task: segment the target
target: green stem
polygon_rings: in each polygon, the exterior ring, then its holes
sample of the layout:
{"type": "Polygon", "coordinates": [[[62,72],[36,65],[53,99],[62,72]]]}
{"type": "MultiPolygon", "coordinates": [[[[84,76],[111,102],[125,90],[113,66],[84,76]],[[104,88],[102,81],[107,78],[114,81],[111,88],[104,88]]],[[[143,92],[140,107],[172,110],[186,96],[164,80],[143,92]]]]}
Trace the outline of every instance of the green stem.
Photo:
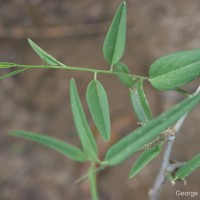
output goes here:
{"type": "Polygon", "coordinates": [[[99,200],[97,189],[96,177],[95,164],[96,163],[92,163],[92,164],[89,170],[89,174],[90,188],[92,199],[93,200],[99,200]]]}
{"type": "Polygon", "coordinates": [[[62,69],[78,71],[83,71],[92,73],[105,74],[110,74],[123,76],[127,77],[143,79],[149,79],[146,77],[130,74],[127,74],[116,72],[104,70],[100,70],[88,68],[74,67],[64,65],[60,66],[56,65],[52,66],[54,65],[22,65],[16,64],[16,67],[31,68],[45,68],[49,69],[47,68],[56,69],[62,69]]]}
{"type": "Polygon", "coordinates": [[[193,95],[187,91],[180,88],[174,90],[180,93],[189,97],[193,95]]]}
{"type": "Polygon", "coordinates": [[[97,78],[97,72],[95,72],[94,75],[94,79],[96,82],[97,78]]]}
{"type": "MultiPolygon", "coordinates": [[[[88,173],[83,175],[75,181],[75,184],[79,184],[87,179],[88,179],[89,175],[88,173]]],[[[106,165],[102,165],[99,167],[95,168],[95,172],[96,174],[101,171],[105,169],[106,165]]]]}

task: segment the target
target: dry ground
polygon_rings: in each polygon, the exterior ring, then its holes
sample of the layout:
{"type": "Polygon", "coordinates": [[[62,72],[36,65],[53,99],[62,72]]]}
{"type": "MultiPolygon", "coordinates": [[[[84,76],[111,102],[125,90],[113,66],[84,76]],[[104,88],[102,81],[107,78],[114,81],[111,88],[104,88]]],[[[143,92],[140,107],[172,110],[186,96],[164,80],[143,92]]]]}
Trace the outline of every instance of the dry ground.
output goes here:
{"type": "MultiPolygon", "coordinates": [[[[74,185],[74,180],[84,173],[86,165],[77,164],[54,152],[34,143],[10,137],[7,132],[12,129],[21,129],[39,132],[65,140],[79,146],[79,143],[72,119],[69,101],[69,81],[72,76],[76,79],[82,101],[92,127],[94,127],[85,102],[85,91],[88,83],[92,78],[91,74],[70,71],[48,70],[27,70],[22,74],[0,81],[0,200],[89,200],[87,184],[74,185]]],[[[91,67],[105,69],[109,67],[103,59],[102,46],[106,31],[120,1],[104,0],[100,1],[94,0],[51,0],[47,1],[35,0],[16,0],[10,1],[0,0],[0,60],[25,64],[40,64],[41,62],[28,45],[26,38],[30,37],[48,52],[64,63],[73,66],[91,67]]],[[[127,0],[128,12],[127,48],[123,60],[130,68],[133,73],[146,76],[150,65],[156,58],[170,52],[193,48],[200,47],[200,1],[196,0],[151,0],[127,0]]],[[[136,155],[123,164],[113,168],[109,168],[98,175],[99,187],[99,192],[102,200],[131,200],[136,199],[141,200],[148,199],[148,190],[152,185],[160,166],[161,156],[131,181],[127,179],[128,173],[136,157],[136,155]]],[[[137,121],[133,114],[127,89],[119,83],[115,77],[107,76],[98,76],[107,90],[110,104],[112,124],[112,133],[115,138],[125,134],[137,127],[137,121]]],[[[189,117],[176,141],[172,158],[183,161],[187,160],[200,151],[199,138],[199,107],[189,117]]],[[[158,92],[146,83],[145,89],[155,116],[180,101],[183,97],[172,92],[158,92]]],[[[200,191],[200,174],[198,170],[188,179],[188,183],[185,187],[182,182],[173,187],[167,183],[162,194],[162,199],[180,199],[174,195],[177,189],[185,191],[200,191]]],[[[190,91],[194,91],[198,84],[199,80],[187,86],[190,91]]],[[[102,145],[103,151],[107,148],[102,145]]]]}

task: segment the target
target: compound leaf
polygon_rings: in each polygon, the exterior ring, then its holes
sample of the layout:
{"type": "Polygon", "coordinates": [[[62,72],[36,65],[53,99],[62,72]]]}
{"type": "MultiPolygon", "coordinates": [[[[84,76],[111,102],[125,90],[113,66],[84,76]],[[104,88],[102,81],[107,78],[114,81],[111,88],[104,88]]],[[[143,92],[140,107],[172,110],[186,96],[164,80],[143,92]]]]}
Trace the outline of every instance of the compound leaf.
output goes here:
{"type": "Polygon", "coordinates": [[[106,92],[104,88],[101,83],[97,80],[93,80],[89,83],[86,94],[87,100],[88,105],[93,119],[98,130],[102,137],[105,141],[108,141],[110,137],[110,115],[108,101],[106,92]]]}
{"type": "Polygon", "coordinates": [[[152,85],[156,88],[160,90],[171,90],[176,89],[184,85],[197,78],[200,74],[200,48],[196,49],[185,51],[173,53],[158,59],[151,66],[149,72],[150,81],[152,85]]]}
{"type": "Polygon", "coordinates": [[[31,132],[24,131],[20,130],[14,130],[9,133],[13,136],[16,136],[31,140],[44,145],[61,153],[73,160],[83,162],[87,160],[87,156],[86,155],[83,151],[72,145],[52,137],[47,136],[31,132]]]}
{"type": "Polygon", "coordinates": [[[188,176],[195,170],[200,167],[200,154],[197,155],[190,160],[185,163],[182,167],[180,167],[176,173],[175,177],[175,181],[177,179],[183,179],[188,176]]]}
{"type": "Polygon", "coordinates": [[[139,156],[131,170],[129,174],[129,178],[133,178],[136,175],[147,165],[156,157],[158,156],[161,151],[162,147],[162,145],[158,145],[154,147],[146,150],[139,156]]]}
{"type": "Polygon", "coordinates": [[[141,79],[134,83],[133,89],[130,89],[130,95],[132,104],[135,112],[140,122],[140,123],[144,124],[151,120],[152,118],[152,114],[147,100],[143,89],[143,80],[141,79]]]}
{"type": "Polygon", "coordinates": [[[163,131],[170,127],[172,125],[178,120],[185,114],[189,112],[194,107],[199,103],[200,98],[200,94],[197,94],[190,97],[183,101],[164,113],[148,122],[146,125],[141,127],[124,137],[115,144],[108,149],[105,159],[105,163],[109,165],[115,165],[120,163],[129,157],[136,152],[143,146],[151,141],[163,131]]]}
{"type": "Polygon", "coordinates": [[[28,39],[29,44],[30,44],[33,49],[37,54],[43,61],[45,64],[50,65],[62,65],[60,66],[64,65],[49,54],[46,52],[40,47],[30,39],[28,39]]]}
{"type": "Polygon", "coordinates": [[[94,138],[88,123],[82,106],[78,93],[75,81],[74,79],[71,79],[70,84],[70,94],[71,106],[74,120],[77,131],[82,144],[83,148],[86,153],[90,158],[90,159],[95,160],[97,159],[97,146],[94,138]]]}
{"type": "Polygon", "coordinates": [[[124,2],[122,2],[116,12],[115,16],[109,29],[106,37],[104,42],[103,49],[104,56],[106,60],[110,65],[114,65],[115,64],[120,60],[123,55],[125,47],[126,35],[126,17],[127,13],[126,8],[126,3],[124,2]]]}

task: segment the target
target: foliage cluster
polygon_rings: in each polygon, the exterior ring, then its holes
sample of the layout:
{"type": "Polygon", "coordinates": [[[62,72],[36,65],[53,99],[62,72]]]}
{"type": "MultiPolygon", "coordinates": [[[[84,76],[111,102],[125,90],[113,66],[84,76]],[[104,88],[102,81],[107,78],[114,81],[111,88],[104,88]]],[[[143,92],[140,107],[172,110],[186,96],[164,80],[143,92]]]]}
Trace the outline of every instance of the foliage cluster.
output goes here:
{"type": "MultiPolygon", "coordinates": [[[[39,134],[20,130],[14,130],[9,133],[12,135],[28,139],[47,146],[63,154],[74,161],[91,163],[87,174],[83,175],[80,180],[89,178],[92,198],[94,200],[99,199],[97,191],[96,180],[96,173],[102,170],[106,167],[117,165],[123,162],[138,151],[142,151],[129,173],[129,178],[136,176],[147,164],[158,156],[163,148],[163,144],[167,141],[173,131],[173,125],[183,116],[193,109],[200,102],[200,94],[193,95],[188,92],[184,91],[181,87],[200,76],[200,49],[189,50],[170,54],[156,60],[149,68],[149,77],[143,77],[130,73],[129,67],[120,61],[124,53],[126,38],[126,18],[127,12],[126,3],[122,2],[117,10],[104,42],[103,49],[104,58],[111,67],[107,70],[101,70],[68,66],[60,62],[46,52],[30,39],[28,41],[32,48],[43,61],[45,65],[23,65],[14,63],[0,62],[0,68],[13,68],[14,70],[0,77],[0,79],[6,78],[31,68],[49,68],[69,70],[87,71],[94,74],[94,79],[89,83],[86,93],[86,98],[91,115],[100,135],[105,142],[109,142],[111,131],[109,105],[106,92],[102,84],[98,79],[98,74],[105,74],[117,76],[130,92],[130,98],[136,115],[141,125],[138,129],[134,130],[121,139],[110,147],[106,153],[104,160],[100,160],[98,156],[98,148],[97,143],[88,122],[80,100],[75,80],[71,78],[70,85],[70,95],[71,107],[76,128],[81,143],[82,149],[68,143],[54,138],[39,134]],[[143,81],[149,82],[156,90],[172,90],[186,94],[187,98],[169,110],[156,117],[153,116],[143,88],[143,81]]],[[[170,180],[183,179],[200,166],[200,153],[179,168],[173,176],[168,176],[170,180]]]]}

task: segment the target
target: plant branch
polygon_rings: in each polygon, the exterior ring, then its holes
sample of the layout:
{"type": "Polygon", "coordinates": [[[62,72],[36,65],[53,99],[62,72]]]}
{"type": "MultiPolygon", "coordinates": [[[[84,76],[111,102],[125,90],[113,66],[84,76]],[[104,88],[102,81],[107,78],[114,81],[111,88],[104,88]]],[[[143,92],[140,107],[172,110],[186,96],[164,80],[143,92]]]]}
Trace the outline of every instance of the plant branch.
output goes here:
{"type": "MultiPolygon", "coordinates": [[[[172,150],[176,135],[179,131],[183,124],[187,116],[187,114],[185,114],[175,125],[175,126],[166,133],[168,137],[167,138],[167,144],[164,152],[163,159],[159,174],[158,175],[156,179],[153,187],[149,192],[149,194],[150,200],[159,200],[160,194],[163,187],[164,183],[166,179],[166,175],[167,169],[169,169],[171,164],[170,163],[170,158],[172,150]]],[[[199,86],[195,93],[193,94],[196,94],[200,92],[200,86],[199,86]]]]}
{"type": "Polygon", "coordinates": [[[179,168],[185,164],[185,162],[178,162],[180,161],[173,163],[168,166],[167,171],[169,172],[173,172],[178,168],[179,168]]]}
{"type": "Polygon", "coordinates": [[[163,157],[163,159],[160,171],[156,179],[153,187],[150,191],[149,194],[150,200],[157,200],[159,199],[162,188],[166,179],[165,175],[166,173],[166,168],[168,167],[171,153],[174,141],[175,135],[174,137],[169,140],[168,140],[167,144],[163,157]]]}
{"type": "Polygon", "coordinates": [[[184,95],[188,96],[188,97],[192,95],[192,94],[187,91],[180,88],[179,88],[174,91],[176,91],[184,95]]]}
{"type": "Polygon", "coordinates": [[[88,176],[89,178],[90,184],[90,188],[91,192],[92,200],[99,200],[97,188],[96,178],[95,163],[92,163],[91,167],[90,167],[88,176]]]}
{"type": "MultiPolygon", "coordinates": [[[[88,179],[88,173],[85,174],[81,176],[81,177],[74,181],[76,182],[73,183],[77,184],[80,184],[81,183],[87,179],[88,179]]],[[[95,169],[95,173],[97,174],[98,173],[104,169],[105,169],[105,165],[104,167],[103,165],[95,169]]]]}
{"type": "MultiPolygon", "coordinates": [[[[117,72],[112,71],[108,70],[100,70],[88,68],[75,67],[63,65],[25,65],[15,64],[16,67],[29,68],[34,68],[49,69],[47,68],[54,69],[63,69],[68,70],[81,71],[93,73],[103,74],[107,74],[118,75],[126,77],[134,78],[145,79],[149,79],[146,77],[130,74],[128,74],[117,72]]],[[[14,67],[13,65],[12,67],[14,67]]]]}

